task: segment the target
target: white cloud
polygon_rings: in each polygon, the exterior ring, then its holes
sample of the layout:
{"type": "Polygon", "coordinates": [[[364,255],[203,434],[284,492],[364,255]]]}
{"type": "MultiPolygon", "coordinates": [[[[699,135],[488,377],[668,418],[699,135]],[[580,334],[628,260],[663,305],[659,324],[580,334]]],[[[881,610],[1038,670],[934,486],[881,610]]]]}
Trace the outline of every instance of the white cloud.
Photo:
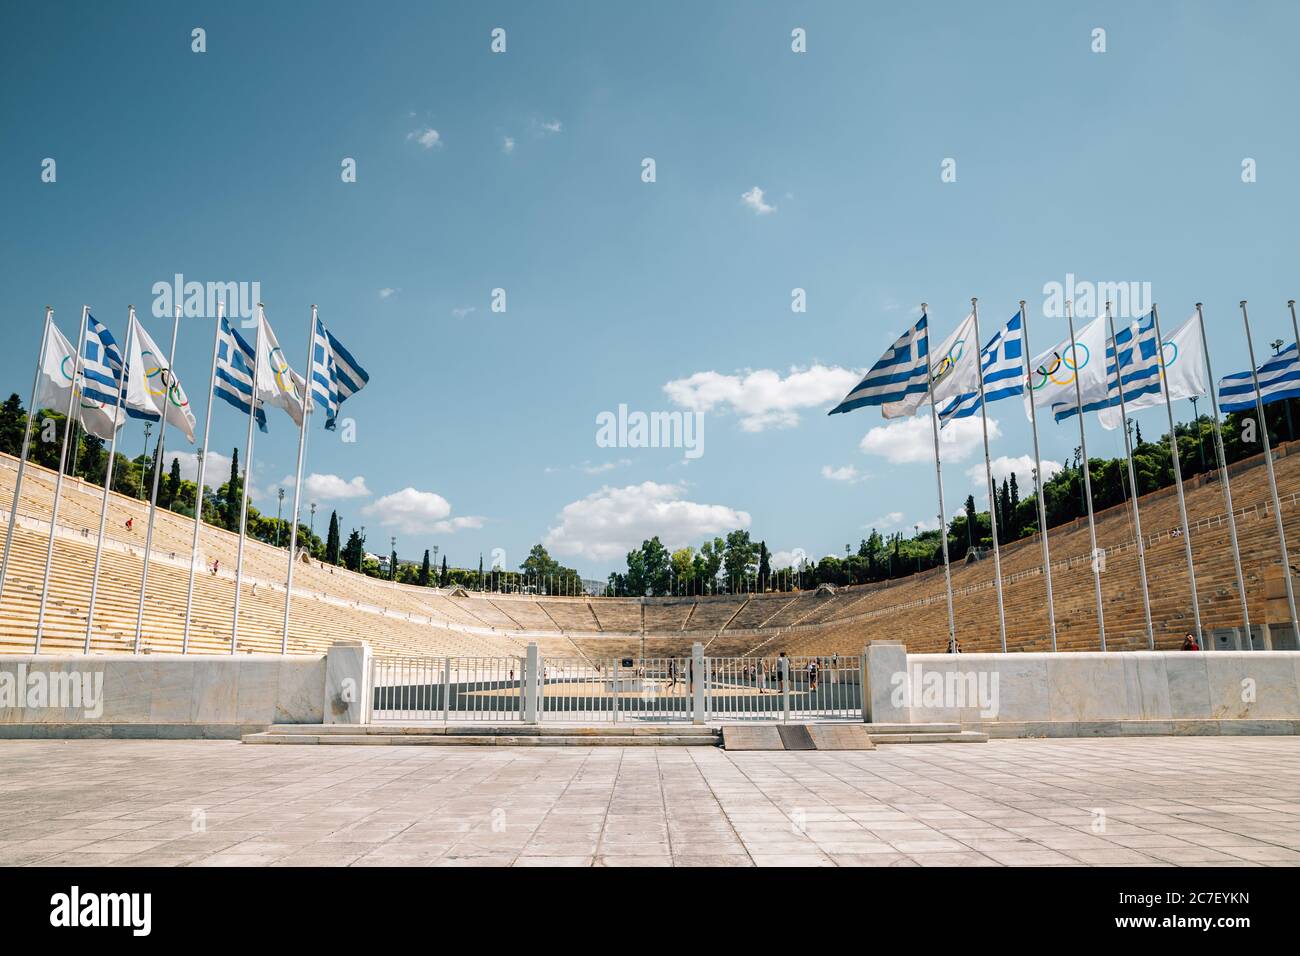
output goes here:
{"type": "Polygon", "coordinates": [[[378,294],[381,300],[389,298],[398,291],[397,289],[388,287],[380,289],[378,294]]]}
{"type": "MultiPolygon", "coordinates": [[[[207,466],[205,472],[205,485],[214,489],[229,479],[231,457],[209,449],[207,457],[207,466]]],[[[182,480],[197,481],[198,463],[198,453],[178,451],[168,455],[179,460],[182,480]]]]}
{"type": "Polygon", "coordinates": [[[417,142],[426,150],[434,148],[436,146],[441,146],[441,137],[438,131],[429,127],[426,127],[410,131],[406,138],[408,142],[413,140],[417,142]]]}
{"type": "Polygon", "coordinates": [[[764,192],[759,186],[755,186],[741,195],[741,201],[759,215],[769,214],[776,211],[776,207],[767,203],[764,197],[764,192]]]}
{"type": "Polygon", "coordinates": [[[825,465],[821,469],[821,476],[829,480],[847,482],[851,483],[862,480],[864,476],[860,474],[855,466],[851,465],[836,467],[825,465]]]}
{"type": "MultiPolygon", "coordinates": [[[[331,474],[310,473],[303,481],[303,492],[305,500],[310,501],[344,500],[370,496],[371,492],[367,487],[363,476],[357,476],[350,480],[346,480],[339,476],[331,474]]],[[[292,486],[294,479],[292,475],[287,475],[280,483],[288,487],[292,486]]]]}
{"type": "MultiPolygon", "coordinates": [[[[995,482],[1000,483],[1014,472],[1017,476],[1017,482],[1023,493],[1026,488],[1032,489],[1035,464],[1032,455],[1023,455],[1018,457],[1002,456],[992,459],[990,463],[995,482]]],[[[966,474],[982,493],[982,500],[987,502],[986,481],[985,469],[982,463],[974,465],[967,469],[966,474]]],[[[1042,460],[1043,472],[1048,480],[1063,469],[1062,463],[1051,460],[1042,460]]]]}
{"type": "Polygon", "coordinates": [[[889,529],[899,526],[902,521],[904,516],[902,512],[894,511],[878,517],[867,523],[863,528],[875,528],[881,530],[889,529]]]}
{"type": "Polygon", "coordinates": [[[581,467],[584,473],[591,475],[607,472],[631,464],[631,459],[627,458],[623,458],[615,461],[610,461],[594,465],[586,461],[581,467]]]}
{"type": "MultiPolygon", "coordinates": [[[[861,440],[860,447],[863,452],[883,457],[891,464],[931,463],[934,459],[934,447],[931,421],[928,413],[909,418],[892,421],[885,425],[874,427],[861,440]]],[[[958,462],[967,460],[977,449],[982,448],[982,430],[980,421],[973,417],[953,420],[940,432],[940,453],[944,461],[958,462]]],[[[1001,436],[997,420],[988,418],[990,440],[1001,436]]]]}
{"type": "Polygon", "coordinates": [[[799,422],[798,409],[829,405],[840,400],[860,379],[858,372],[838,367],[827,367],[819,364],[808,368],[792,367],[784,379],[778,371],[766,369],[750,370],[728,375],[713,371],[697,372],[687,378],[670,381],[662,387],[670,400],[688,409],[706,412],[723,405],[739,415],[742,429],[756,433],[770,427],[792,427],[799,422]]]}
{"type": "Polygon", "coordinates": [[[559,554],[580,556],[596,561],[616,560],[656,534],[669,550],[700,542],[701,538],[750,527],[750,514],[724,505],[698,503],[682,499],[684,485],[647,482],[616,488],[606,486],[584,498],[566,505],[559,514],[559,524],[549,529],[545,541],[547,548],[559,554]]]}
{"type": "Polygon", "coordinates": [[[459,529],[482,527],[483,519],[478,516],[451,517],[451,507],[445,498],[435,493],[419,491],[410,486],[400,491],[382,497],[362,509],[362,514],[375,519],[384,527],[393,527],[405,533],[451,533],[459,529]]]}
{"type": "Polygon", "coordinates": [[[544,121],[540,124],[543,131],[547,133],[556,134],[560,133],[562,130],[562,126],[561,122],[557,120],[551,121],[544,121]]]}
{"type": "Polygon", "coordinates": [[[806,551],[800,547],[788,550],[780,550],[772,552],[770,560],[770,567],[774,571],[800,567],[802,562],[811,562],[806,551]]]}
{"type": "Polygon", "coordinates": [[[509,136],[504,136],[502,143],[502,152],[507,154],[512,153],[515,147],[515,141],[513,137],[509,136]]]}
{"type": "Polygon", "coordinates": [[[451,314],[458,319],[462,319],[476,311],[476,307],[459,307],[451,309],[451,314]]]}

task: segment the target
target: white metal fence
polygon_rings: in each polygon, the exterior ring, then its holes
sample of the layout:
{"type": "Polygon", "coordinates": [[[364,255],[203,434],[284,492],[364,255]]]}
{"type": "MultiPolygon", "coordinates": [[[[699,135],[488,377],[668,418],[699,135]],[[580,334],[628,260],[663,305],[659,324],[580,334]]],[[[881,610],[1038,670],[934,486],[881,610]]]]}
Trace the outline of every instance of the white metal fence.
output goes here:
{"type": "Polygon", "coordinates": [[[534,644],[526,657],[463,658],[375,657],[372,670],[373,720],[380,721],[421,722],[601,722],[860,720],[863,716],[861,657],[704,657],[697,644],[694,654],[677,657],[638,659],[541,658],[534,644]],[[530,681],[530,661],[536,669],[530,681]]]}

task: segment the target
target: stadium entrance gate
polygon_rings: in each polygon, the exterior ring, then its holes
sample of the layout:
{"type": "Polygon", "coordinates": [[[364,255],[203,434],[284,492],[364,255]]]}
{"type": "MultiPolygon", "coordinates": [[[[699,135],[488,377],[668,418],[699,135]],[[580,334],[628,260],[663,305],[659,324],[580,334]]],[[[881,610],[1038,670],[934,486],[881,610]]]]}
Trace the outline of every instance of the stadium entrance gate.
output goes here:
{"type": "Polygon", "coordinates": [[[542,657],[531,644],[527,656],[492,658],[376,656],[372,662],[373,718],[376,722],[552,722],[597,723],[626,721],[655,722],[863,720],[862,657],[705,657],[697,643],[694,654],[678,658],[616,659],[542,657]]]}

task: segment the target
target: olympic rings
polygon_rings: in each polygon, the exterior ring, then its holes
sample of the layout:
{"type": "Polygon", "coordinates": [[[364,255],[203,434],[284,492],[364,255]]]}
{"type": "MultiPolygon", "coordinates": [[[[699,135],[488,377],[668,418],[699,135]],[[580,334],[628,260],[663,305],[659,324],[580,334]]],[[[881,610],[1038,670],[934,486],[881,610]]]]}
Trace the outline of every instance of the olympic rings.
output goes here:
{"type": "Polygon", "coordinates": [[[948,374],[960,360],[964,352],[964,339],[959,339],[954,344],[932,375],[932,381],[937,382],[948,374]]]}
{"type": "Polygon", "coordinates": [[[269,356],[279,391],[290,395],[295,399],[299,398],[297,387],[290,373],[290,367],[285,359],[281,348],[277,347],[270,351],[269,356]]]}
{"type": "Polygon", "coordinates": [[[1160,368],[1160,372],[1162,379],[1165,377],[1166,371],[1172,364],[1178,360],[1180,353],[1176,342],[1170,341],[1165,341],[1162,346],[1160,368]],[[1173,357],[1167,357],[1167,349],[1173,349],[1173,357]]]}
{"type": "Polygon", "coordinates": [[[1037,384],[1031,383],[1031,389],[1035,391],[1039,390],[1050,382],[1059,386],[1065,386],[1073,383],[1078,373],[1082,368],[1086,367],[1090,360],[1090,351],[1085,344],[1075,342],[1075,356],[1082,352],[1081,360],[1076,357],[1074,364],[1060,352],[1053,352],[1050,369],[1041,365],[1036,371],[1041,378],[1037,384]],[[1062,367],[1067,368],[1072,374],[1058,378],[1057,376],[1062,367]]]}

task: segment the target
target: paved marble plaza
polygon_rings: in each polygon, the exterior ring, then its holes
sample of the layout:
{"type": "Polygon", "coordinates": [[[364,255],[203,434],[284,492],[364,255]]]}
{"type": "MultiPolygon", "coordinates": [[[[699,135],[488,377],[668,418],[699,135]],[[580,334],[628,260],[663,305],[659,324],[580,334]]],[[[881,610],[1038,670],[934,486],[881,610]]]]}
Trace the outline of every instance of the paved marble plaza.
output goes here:
{"type": "Polygon", "coordinates": [[[439,866],[664,865],[1293,865],[1300,861],[1300,737],[1180,738],[991,741],[984,745],[891,745],[872,752],[730,753],[711,748],[507,748],[248,746],[226,741],[0,741],[0,865],[434,865],[439,866]]]}

